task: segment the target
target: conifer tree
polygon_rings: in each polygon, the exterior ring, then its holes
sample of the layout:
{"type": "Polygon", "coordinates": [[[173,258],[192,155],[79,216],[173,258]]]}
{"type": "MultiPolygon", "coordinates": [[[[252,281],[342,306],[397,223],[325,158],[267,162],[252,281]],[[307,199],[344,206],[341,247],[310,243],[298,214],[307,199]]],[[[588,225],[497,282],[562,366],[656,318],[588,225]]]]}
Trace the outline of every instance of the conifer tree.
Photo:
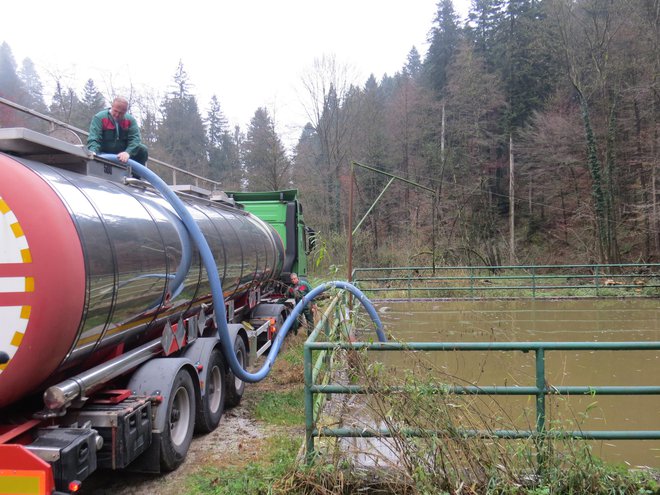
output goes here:
{"type": "MultiPolygon", "coordinates": [[[[16,71],[16,63],[11,49],[7,43],[3,42],[0,46],[0,96],[15,103],[22,103],[24,99],[25,91],[20,79],[16,71]]],[[[0,125],[8,127],[21,125],[24,121],[22,114],[8,106],[0,105],[0,125]]]]}
{"type": "Polygon", "coordinates": [[[209,108],[206,118],[204,122],[206,126],[209,164],[212,175],[215,180],[220,178],[222,171],[222,163],[223,155],[222,151],[223,137],[227,132],[227,121],[222,111],[216,95],[212,95],[209,108]]]}
{"type": "Polygon", "coordinates": [[[468,17],[467,32],[474,45],[475,52],[485,59],[490,70],[496,65],[493,53],[495,48],[498,31],[502,24],[502,19],[505,2],[504,0],[473,0],[468,17]]]}
{"type": "Polygon", "coordinates": [[[22,98],[23,88],[17,73],[17,65],[11,49],[7,43],[3,42],[0,46],[0,95],[15,102],[22,98]]]}
{"type": "Polygon", "coordinates": [[[105,99],[98,89],[97,89],[93,80],[92,79],[88,79],[83,90],[82,98],[74,112],[72,120],[73,125],[82,129],[87,129],[92,118],[95,114],[107,107],[105,99]]]}
{"type": "Polygon", "coordinates": [[[444,94],[448,78],[447,69],[455,54],[460,40],[460,30],[458,24],[458,17],[454,10],[452,0],[442,0],[438,5],[438,10],[434,20],[434,24],[429,36],[430,45],[424,63],[424,71],[427,83],[434,90],[439,98],[444,94]]]}
{"type": "Polygon", "coordinates": [[[44,114],[48,110],[44,100],[43,85],[35,66],[30,58],[25,58],[22,63],[21,68],[18,74],[24,90],[24,98],[22,104],[31,109],[44,114]]]}
{"type": "Polygon", "coordinates": [[[207,129],[207,133],[209,148],[210,150],[220,147],[222,135],[227,131],[228,122],[222,111],[220,104],[216,95],[213,95],[211,99],[209,108],[205,122],[207,129]]]}
{"type": "Polygon", "coordinates": [[[495,62],[495,67],[503,82],[508,104],[507,126],[509,132],[515,132],[524,125],[533,111],[541,109],[551,92],[556,88],[561,66],[559,58],[558,35],[547,18],[540,2],[529,0],[510,0],[502,14],[491,52],[495,62]]]}
{"type": "Polygon", "coordinates": [[[273,121],[266,108],[258,108],[250,122],[244,145],[244,161],[247,173],[248,190],[278,190],[290,187],[291,181],[291,164],[279,137],[276,132],[273,121]]]}
{"type": "MultiPolygon", "coordinates": [[[[23,96],[19,103],[32,110],[42,114],[46,114],[48,110],[44,100],[43,91],[43,87],[41,80],[31,59],[25,58],[22,63],[21,68],[18,74],[23,90],[23,96]]],[[[27,115],[23,115],[23,125],[31,129],[46,133],[49,125],[43,120],[37,117],[27,115]]]]}
{"type": "Polygon", "coordinates": [[[243,170],[241,159],[243,141],[240,127],[236,126],[233,133],[228,130],[224,130],[220,138],[219,146],[216,157],[217,161],[218,180],[221,182],[224,189],[237,191],[243,189],[245,185],[243,170]]]}
{"type": "Polygon", "coordinates": [[[143,110],[143,115],[141,125],[141,136],[143,143],[149,146],[153,145],[157,143],[158,135],[158,121],[155,110],[148,108],[143,110]]]}
{"type": "Polygon", "coordinates": [[[158,144],[172,164],[198,174],[203,175],[208,172],[207,143],[206,134],[195,96],[190,93],[190,83],[182,63],[180,61],[174,76],[174,86],[172,91],[167,95],[162,103],[162,111],[163,119],[158,128],[158,144]]]}
{"type": "MultiPolygon", "coordinates": [[[[392,167],[389,158],[386,133],[384,96],[373,74],[368,78],[362,91],[352,98],[359,99],[359,103],[351,102],[355,106],[359,106],[360,110],[356,117],[356,130],[353,136],[353,144],[351,148],[354,157],[360,162],[391,171],[392,167]]],[[[363,173],[359,168],[355,173],[359,187],[355,200],[355,211],[366,211],[385,185],[383,176],[370,172],[363,173]]],[[[370,244],[374,250],[378,250],[379,246],[381,219],[388,207],[381,201],[381,207],[372,211],[366,223],[362,226],[361,231],[370,233],[370,244]]],[[[391,227],[390,222],[385,222],[387,228],[391,227]]]]}
{"type": "Polygon", "coordinates": [[[64,88],[62,85],[60,80],[56,80],[56,85],[49,109],[50,115],[57,119],[68,124],[72,124],[72,120],[75,110],[79,107],[80,102],[75,92],[72,88],[64,88]]]}
{"type": "Polygon", "coordinates": [[[403,69],[403,74],[414,79],[416,79],[421,75],[423,68],[421,57],[417,49],[414,45],[408,54],[406,63],[403,69]]]}

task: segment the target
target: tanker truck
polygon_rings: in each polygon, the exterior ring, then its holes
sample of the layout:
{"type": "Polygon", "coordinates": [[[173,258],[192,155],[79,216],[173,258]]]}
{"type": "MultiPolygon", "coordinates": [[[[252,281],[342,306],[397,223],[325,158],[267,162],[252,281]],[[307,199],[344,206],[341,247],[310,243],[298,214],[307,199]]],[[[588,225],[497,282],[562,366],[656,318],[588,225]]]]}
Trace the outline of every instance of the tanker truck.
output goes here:
{"type": "Polygon", "coordinates": [[[246,384],[233,373],[225,353],[231,351],[243,368],[266,351],[291,309],[284,297],[289,271],[305,272],[302,211],[292,191],[269,197],[287,216],[276,231],[277,218],[263,221],[226,194],[181,186],[173,188],[206,239],[216,263],[224,297],[224,310],[217,312],[198,250],[173,206],[145,181],[135,177],[127,166],[92,155],[85,149],[26,128],[0,129],[0,494],[50,494],[75,492],[96,469],[128,469],[149,472],[173,471],[184,461],[194,432],[208,433],[218,426],[225,408],[239,404],[246,384]],[[225,349],[217,332],[219,314],[225,319],[233,349],[225,349]]]}

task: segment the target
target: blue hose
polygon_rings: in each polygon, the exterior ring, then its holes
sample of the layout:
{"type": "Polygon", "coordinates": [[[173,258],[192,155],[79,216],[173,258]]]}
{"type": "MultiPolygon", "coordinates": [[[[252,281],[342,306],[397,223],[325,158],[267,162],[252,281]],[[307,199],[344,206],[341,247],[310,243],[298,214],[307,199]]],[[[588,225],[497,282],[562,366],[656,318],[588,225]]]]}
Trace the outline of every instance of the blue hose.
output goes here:
{"type": "MultiPolygon", "coordinates": [[[[180,217],[199,251],[202,261],[207,272],[215,309],[214,316],[223,353],[235,377],[246,382],[257,382],[266,377],[272,367],[286,334],[297,317],[302,311],[306,304],[323,291],[336,287],[342,288],[354,294],[368,312],[377,327],[377,334],[380,341],[386,341],[381,322],[373,306],[360,290],[346,282],[336,281],[323,284],[310,291],[294,308],[291,314],[284,323],[278,333],[263,367],[255,373],[250,373],[243,369],[234,352],[234,344],[231,340],[226,321],[226,316],[223,292],[215,260],[208,244],[203,234],[185,205],[161,178],[145,166],[129,159],[128,164],[140,177],[146,180],[166,198],[180,217]]],[[[104,159],[119,163],[115,155],[110,154],[98,155],[104,159]]]]}

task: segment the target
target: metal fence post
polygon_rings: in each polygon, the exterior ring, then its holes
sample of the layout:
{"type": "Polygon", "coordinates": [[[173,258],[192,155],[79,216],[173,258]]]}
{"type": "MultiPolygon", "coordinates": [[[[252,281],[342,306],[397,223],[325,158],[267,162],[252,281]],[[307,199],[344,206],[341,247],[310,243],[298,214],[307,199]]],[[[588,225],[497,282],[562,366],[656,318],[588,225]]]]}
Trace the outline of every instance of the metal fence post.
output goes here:
{"type": "Polygon", "coordinates": [[[536,365],[536,387],[537,391],[536,398],[536,408],[537,456],[538,470],[542,473],[545,460],[544,446],[545,428],[545,397],[546,393],[545,378],[545,362],[544,349],[540,348],[535,351],[536,365]]]}
{"type": "Polygon", "coordinates": [[[536,386],[537,390],[536,397],[536,412],[537,432],[542,433],[545,429],[545,394],[546,390],[545,383],[545,368],[544,349],[540,348],[535,351],[536,359],[536,386]]]}
{"type": "Polygon", "coordinates": [[[305,416],[305,438],[306,450],[305,455],[307,464],[311,464],[315,452],[313,432],[314,424],[314,411],[313,396],[311,389],[313,379],[312,366],[313,368],[312,355],[312,350],[308,347],[306,342],[303,348],[304,362],[304,394],[305,416]]]}
{"type": "Polygon", "coordinates": [[[411,296],[411,279],[412,271],[409,270],[407,276],[408,295],[408,299],[410,302],[411,296]]]}

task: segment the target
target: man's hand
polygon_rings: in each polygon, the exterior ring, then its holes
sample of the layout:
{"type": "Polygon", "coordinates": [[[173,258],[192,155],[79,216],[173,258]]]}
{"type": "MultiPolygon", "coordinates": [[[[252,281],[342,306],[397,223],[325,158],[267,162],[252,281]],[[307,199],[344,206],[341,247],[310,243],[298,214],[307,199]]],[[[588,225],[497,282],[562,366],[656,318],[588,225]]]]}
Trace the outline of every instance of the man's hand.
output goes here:
{"type": "Polygon", "coordinates": [[[120,152],[117,156],[118,160],[123,163],[126,163],[130,157],[130,156],[127,152],[123,151],[125,152],[120,152]]]}

